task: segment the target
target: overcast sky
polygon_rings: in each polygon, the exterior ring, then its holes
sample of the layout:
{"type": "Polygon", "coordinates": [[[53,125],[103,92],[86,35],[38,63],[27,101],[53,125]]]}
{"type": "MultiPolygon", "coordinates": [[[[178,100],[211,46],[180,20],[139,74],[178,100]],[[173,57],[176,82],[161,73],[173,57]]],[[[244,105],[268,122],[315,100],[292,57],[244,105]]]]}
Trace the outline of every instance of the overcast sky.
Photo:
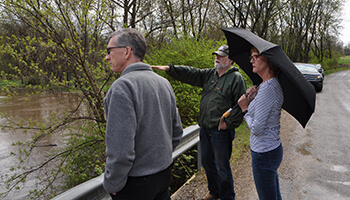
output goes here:
{"type": "Polygon", "coordinates": [[[344,9],[342,15],[343,20],[342,23],[343,28],[341,32],[340,39],[345,43],[343,44],[348,44],[350,41],[350,0],[346,0],[344,7],[344,9]]]}

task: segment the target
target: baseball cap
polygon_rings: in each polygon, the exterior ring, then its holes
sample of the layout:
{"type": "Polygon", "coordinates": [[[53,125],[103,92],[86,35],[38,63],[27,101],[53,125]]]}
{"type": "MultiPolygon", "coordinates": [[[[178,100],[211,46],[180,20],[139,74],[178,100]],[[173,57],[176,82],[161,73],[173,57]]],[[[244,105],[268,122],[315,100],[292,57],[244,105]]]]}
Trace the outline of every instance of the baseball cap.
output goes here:
{"type": "Polygon", "coordinates": [[[219,47],[218,50],[212,53],[213,55],[216,54],[220,56],[225,56],[229,55],[229,47],[227,45],[223,45],[219,47]]]}

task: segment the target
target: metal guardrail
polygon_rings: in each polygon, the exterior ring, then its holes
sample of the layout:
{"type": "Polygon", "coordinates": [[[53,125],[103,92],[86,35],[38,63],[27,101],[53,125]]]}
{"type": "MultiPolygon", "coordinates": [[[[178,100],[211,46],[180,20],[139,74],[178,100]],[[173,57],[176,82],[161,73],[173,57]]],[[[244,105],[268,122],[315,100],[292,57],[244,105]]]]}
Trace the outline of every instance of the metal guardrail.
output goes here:
{"type": "MultiPolygon", "coordinates": [[[[103,185],[104,174],[101,175],[72,188],[61,194],[53,198],[52,200],[110,200],[111,198],[109,194],[104,190],[103,185]]],[[[194,146],[199,142],[199,125],[193,125],[184,129],[183,137],[180,143],[172,154],[173,160],[194,146]]],[[[200,166],[200,149],[198,149],[198,166],[200,166]]]]}

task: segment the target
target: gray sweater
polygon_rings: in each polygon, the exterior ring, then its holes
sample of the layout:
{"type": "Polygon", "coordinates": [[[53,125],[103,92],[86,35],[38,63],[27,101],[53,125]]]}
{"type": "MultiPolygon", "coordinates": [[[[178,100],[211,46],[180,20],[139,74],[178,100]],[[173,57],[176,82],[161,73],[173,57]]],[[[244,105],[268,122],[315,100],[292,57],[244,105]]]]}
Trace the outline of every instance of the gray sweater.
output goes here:
{"type": "Polygon", "coordinates": [[[175,97],[170,83],[164,78],[153,72],[150,66],[143,63],[136,63],[128,66],[122,73],[121,77],[114,82],[108,92],[104,101],[104,105],[107,122],[106,129],[106,151],[107,157],[103,184],[106,191],[110,193],[118,192],[125,186],[128,176],[143,176],[157,173],[165,169],[171,165],[172,161],[172,152],[179,143],[182,137],[183,132],[179,114],[176,105],[175,97]]]}

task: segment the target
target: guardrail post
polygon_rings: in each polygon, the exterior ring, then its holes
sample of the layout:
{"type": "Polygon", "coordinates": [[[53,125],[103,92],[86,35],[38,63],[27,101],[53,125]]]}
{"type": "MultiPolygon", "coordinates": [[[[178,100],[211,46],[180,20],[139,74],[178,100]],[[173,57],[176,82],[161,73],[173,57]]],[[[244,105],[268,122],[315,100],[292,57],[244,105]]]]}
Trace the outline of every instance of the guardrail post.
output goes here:
{"type": "Polygon", "coordinates": [[[197,143],[197,170],[200,170],[201,166],[202,168],[201,153],[201,147],[200,143],[197,143]]]}

